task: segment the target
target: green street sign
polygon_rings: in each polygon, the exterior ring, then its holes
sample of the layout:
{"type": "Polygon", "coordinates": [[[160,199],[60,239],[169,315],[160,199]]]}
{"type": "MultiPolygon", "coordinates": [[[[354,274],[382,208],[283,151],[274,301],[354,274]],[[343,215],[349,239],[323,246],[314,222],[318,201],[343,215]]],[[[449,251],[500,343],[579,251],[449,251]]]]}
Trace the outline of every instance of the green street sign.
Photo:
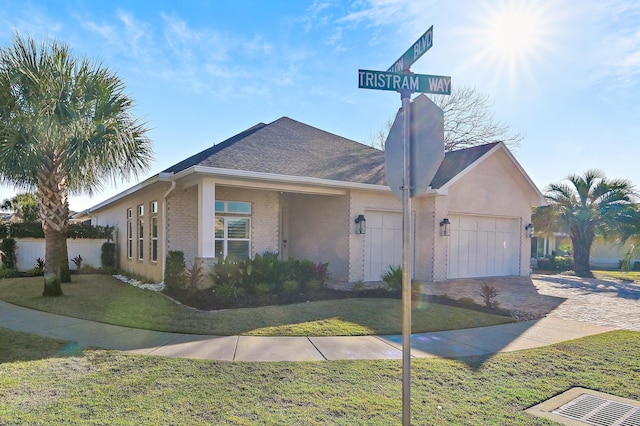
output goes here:
{"type": "Polygon", "coordinates": [[[433,46],[433,25],[386,71],[391,72],[401,72],[409,69],[411,65],[417,61],[423,54],[433,46]]]}
{"type": "Polygon", "coordinates": [[[359,88],[381,90],[398,91],[407,90],[414,92],[445,95],[451,95],[451,76],[441,76],[417,74],[410,74],[368,70],[358,70],[358,76],[359,88]]]}

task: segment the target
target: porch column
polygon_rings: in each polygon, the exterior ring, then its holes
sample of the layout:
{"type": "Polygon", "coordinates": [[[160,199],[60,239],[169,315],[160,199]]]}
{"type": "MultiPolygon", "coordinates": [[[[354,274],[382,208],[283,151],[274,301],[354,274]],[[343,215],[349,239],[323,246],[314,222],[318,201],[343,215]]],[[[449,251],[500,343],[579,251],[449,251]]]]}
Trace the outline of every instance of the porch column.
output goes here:
{"type": "Polygon", "coordinates": [[[198,185],[198,258],[205,259],[209,258],[212,259],[215,257],[215,180],[204,178],[198,185]]]}

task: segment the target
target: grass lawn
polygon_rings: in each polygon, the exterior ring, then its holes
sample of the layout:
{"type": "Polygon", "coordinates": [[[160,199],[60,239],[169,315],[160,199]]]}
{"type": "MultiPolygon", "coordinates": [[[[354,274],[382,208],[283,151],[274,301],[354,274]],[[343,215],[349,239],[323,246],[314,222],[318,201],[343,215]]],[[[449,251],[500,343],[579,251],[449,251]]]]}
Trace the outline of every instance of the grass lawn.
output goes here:
{"type": "Polygon", "coordinates": [[[592,271],[597,278],[612,278],[625,280],[632,281],[640,281],[640,271],[632,271],[626,272],[618,270],[596,270],[592,271]]]}
{"type": "MultiPolygon", "coordinates": [[[[40,342],[24,360],[11,352],[32,341],[30,336],[0,329],[0,342],[13,342],[0,351],[0,424],[50,425],[55,424],[139,424],[310,425],[388,425],[401,423],[401,360],[254,363],[193,360],[134,355],[113,351],[85,351],[81,356],[65,357],[51,356],[61,342],[40,342]]],[[[412,362],[412,420],[415,425],[547,425],[554,423],[527,415],[523,410],[577,385],[633,399],[640,400],[640,332],[616,331],[540,348],[496,355],[488,358],[447,359],[417,359],[412,362]]]]}
{"type": "MultiPolygon", "coordinates": [[[[64,297],[42,297],[43,277],[0,279],[0,300],[48,312],[124,326],[153,330],[200,334],[225,335],[267,335],[289,336],[368,335],[401,334],[402,310],[401,301],[397,299],[349,299],[314,302],[293,305],[213,311],[199,311],[176,304],[161,294],[127,285],[109,276],[101,275],[73,275],[73,282],[62,285],[64,297]]],[[[475,311],[415,301],[412,315],[413,333],[478,327],[513,322],[511,318],[483,313],[475,311]]]]}

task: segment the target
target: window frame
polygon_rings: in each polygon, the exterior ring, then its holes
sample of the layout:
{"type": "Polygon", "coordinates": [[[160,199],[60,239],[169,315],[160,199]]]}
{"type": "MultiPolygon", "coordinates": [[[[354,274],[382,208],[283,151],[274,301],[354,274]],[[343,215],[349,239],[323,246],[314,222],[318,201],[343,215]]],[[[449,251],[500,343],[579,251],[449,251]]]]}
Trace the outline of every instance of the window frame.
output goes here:
{"type": "Polygon", "coordinates": [[[222,220],[223,235],[220,238],[214,230],[214,255],[219,259],[221,250],[222,258],[227,258],[229,255],[229,243],[238,242],[246,242],[247,248],[247,257],[251,256],[252,220],[252,203],[244,201],[215,200],[214,211],[215,211],[214,220],[214,227],[217,227],[217,221],[222,220]],[[246,226],[247,234],[247,238],[229,238],[229,225],[230,221],[239,219],[247,221],[246,226]],[[222,246],[220,251],[217,246],[219,242],[222,246]]]}
{"type": "Polygon", "coordinates": [[[144,206],[145,205],[141,204],[137,206],[137,211],[138,215],[137,220],[137,242],[138,240],[137,254],[138,254],[137,258],[140,262],[144,260],[144,206]]]}
{"type": "MultiPolygon", "coordinates": [[[[229,255],[229,242],[247,242],[247,257],[251,257],[251,224],[252,222],[251,217],[245,215],[239,216],[228,216],[215,215],[215,221],[222,220],[223,226],[223,237],[217,237],[214,231],[214,251],[216,258],[219,258],[217,248],[215,247],[216,243],[221,242],[222,244],[222,259],[226,259],[229,255]],[[246,220],[247,224],[246,226],[248,237],[244,238],[229,238],[229,224],[230,220],[246,220]]],[[[240,261],[244,259],[236,259],[240,261]]]]}
{"type": "Polygon", "coordinates": [[[151,261],[157,263],[158,259],[158,216],[156,215],[151,217],[150,224],[150,230],[151,250],[150,257],[151,261]]]}
{"type": "Polygon", "coordinates": [[[133,210],[132,208],[128,208],[127,211],[127,259],[133,259],[133,222],[132,220],[133,216],[132,212],[133,210]]]}

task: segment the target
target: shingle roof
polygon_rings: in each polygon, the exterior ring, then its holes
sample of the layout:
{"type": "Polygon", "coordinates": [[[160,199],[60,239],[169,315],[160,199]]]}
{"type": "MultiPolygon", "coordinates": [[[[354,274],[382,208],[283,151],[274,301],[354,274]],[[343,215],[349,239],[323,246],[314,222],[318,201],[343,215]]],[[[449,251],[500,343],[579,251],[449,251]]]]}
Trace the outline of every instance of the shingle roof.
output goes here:
{"type": "Polygon", "coordinates": [[[373,184],[384,184],[384,153],[374,148],[313,127],[286,117],[283,117],[269,124],[259,124],[225,141],[199,153],[169,168],[164,171],[176,173],[194,165],[286,175],[312,177],[332,180],[373,184]]]}
{"type": "Polygon", "coordinates": [[[472,164],[500,142],[496,142],[453,151],[445,153],[445,157],[440,166],[435,176],[431,182],[431,188],[436,189],[440,188],[446,183],[472,164]]]}
{"type": "MultiPolygon", "coordinates": [[[[286,117],[283,117],[269,124],[260,123],[228,139],[186,159],[166,169],[163,173],[177,173],[193,166],[200,166],[295,176],[308,177],[349,182],[382,185],[386,185],[384,174],[384,152],[368,146],[319,129],[286,117]]],[[[432,188],[439,188],[491,149],[495,143],[447,153],[432,183],[432,188]]]]}

